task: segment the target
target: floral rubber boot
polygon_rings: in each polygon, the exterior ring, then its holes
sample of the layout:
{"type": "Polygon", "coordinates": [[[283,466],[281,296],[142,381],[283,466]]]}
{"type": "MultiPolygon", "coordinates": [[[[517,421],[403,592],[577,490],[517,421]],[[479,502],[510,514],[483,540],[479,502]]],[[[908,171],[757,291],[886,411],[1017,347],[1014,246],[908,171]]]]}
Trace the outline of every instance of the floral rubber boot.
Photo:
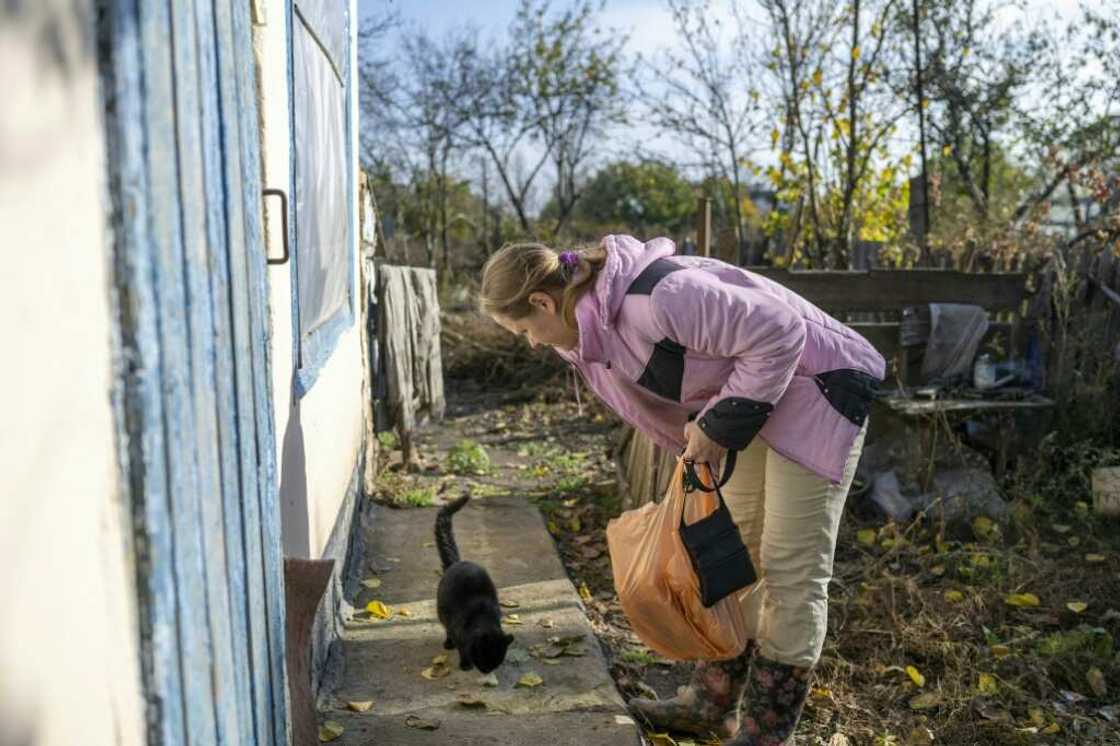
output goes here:
{"type": "Polygon", "coordinates": [[[780,663],[758,656],[754,660],[737,708],[738,732],[735,737],[724,742],[723,746],[786,746],[791,743],[809,690],[811,669],[798,667],[780,663]]]}
{"type": "Polygon", "coordinates": [[[657,730],[689,733],[702,736],[714,734],[723,739],[735,732],[736,706],[747,677],[755,647],[753,640],[737,658],[721,661],[701,661],[696,664],[688,685],[679,688],[676,696],[666,700],[638,698],[631,699],[628,704],[633,713],[646,725],[657,730]]]}

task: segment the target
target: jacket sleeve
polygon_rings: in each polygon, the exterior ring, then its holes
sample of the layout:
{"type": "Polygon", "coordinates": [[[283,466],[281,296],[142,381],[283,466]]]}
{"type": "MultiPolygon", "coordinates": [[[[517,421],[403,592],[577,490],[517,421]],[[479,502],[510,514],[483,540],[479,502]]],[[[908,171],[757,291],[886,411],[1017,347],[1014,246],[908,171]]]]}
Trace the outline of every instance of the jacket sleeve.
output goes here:
{"type": "Polygon", "coordinates": [[[715,442],[730,450],[743,450],[757,434],[791,381],[804,347],[806,335],[805,322],[791,307],[779,299],[758,290],[728,284],[706,274],[693,271],[683,271],[672,274],[659,283],[651,295],[651,308],[654,324],[665,336],[690,350],[713,357],[729,358],[734,362],[728,380],[697,416],[698,426],[715,442]]]}

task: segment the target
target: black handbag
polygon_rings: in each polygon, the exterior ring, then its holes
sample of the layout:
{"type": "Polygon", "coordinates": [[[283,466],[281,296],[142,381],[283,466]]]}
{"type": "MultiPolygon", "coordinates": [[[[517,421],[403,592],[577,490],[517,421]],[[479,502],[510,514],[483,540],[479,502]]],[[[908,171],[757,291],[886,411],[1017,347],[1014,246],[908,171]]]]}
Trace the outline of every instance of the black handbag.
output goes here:
{"type": "Polygon", "coordinates": [[[683,512],[681,516],[680,535],[700,584],[701,599],[704,606],[709,608],[730,594],[752,585],[757,579],[757,574],[745,545],[719,489],[726,483],[734,469],[736,452],[728,451],[723,479],[711,487],[706,486],[696,473],[694,462],[686,461],[683,479],[686,494],[694,491],[715,492],[719,505],[712,514],[690,525],[685,524],[683,512]]]}

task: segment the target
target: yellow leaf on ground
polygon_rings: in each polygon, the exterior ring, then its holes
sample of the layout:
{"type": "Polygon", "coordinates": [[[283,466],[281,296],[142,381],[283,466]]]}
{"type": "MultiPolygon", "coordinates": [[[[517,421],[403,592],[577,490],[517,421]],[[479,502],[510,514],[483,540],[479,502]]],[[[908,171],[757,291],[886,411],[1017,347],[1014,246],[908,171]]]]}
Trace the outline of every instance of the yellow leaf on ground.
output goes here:
{"type": "Polygon", "coordinates": [[[905,670],[910,679],[919,687],[923,687],[925,684],[925,678],[917,668],[911,665],[912,666],[906,666],[905,670]]]}
{"type": "Polygon", "coordinates": [[[992,675],[987,673],[980,673],[978,680],[978,689],[981,693],[988,694],[996,694],[998,691],[998,686],[996,678],[992,675]]]}
{"type": "Polygon", "coordinates": [[[329,720],[319,727],[319,741],[324,743],[333,741],[340,737],[344,732],[344,727],[337,722],[329,720]]]}
{"type": "Polygon", "coordinates": [[[1005,603],[1012,606],[1021,607],[1036,607],[1040,605],[1040,600],[1036,595],[1029,593],[1021,593],[1019,594],[1009,594],[1005,599],[1005,603]]]}
{"type": "Polygon", "coordinates": [[[393,613],[392,608],[378,600],[367,603],[366,610],[375,617],[384,620],[390,619],[393,613]]]}
{"type": "Polygon", "coordinates": [[[407,609],[400,609],[396,611],[400,617],[411,617],[413,613],[407,609]]]}
{"type": "Polygon", "coordinates": [[[1007,645],[995,644],[997,645],[992,645],[990,649],[993,656],[997,658],[1002,658],[1012,654],[1010,649],[1007,645]]]}
{"type": "Polygon", "coordinates": [[[945,565],[936,565],[930,568],[930,572],[935,576],[939,577],[945,574],[946,570],[945,565]]]}
{"type": "Polygon", "coordinates": [[[368,712],[373,706],[374,702],[372,700],[368,701],[347,701],[346,704],[349,710],[361,713],[368,712]]]}
{"type": "Polygon", "coordinates": [[[1054,735],[1060,732],[1061,728],[1059,724],[1055,722],[1056,723],[1052,723],[1041,730],[1041,733],[1047,735],[1054,735]]]}
{"type": "Polygon", "coordinates": [[[964,595],[960,591],[950,590],[944,593],[945,600],[950,603],[961,603],[964,599],[964,595]]]}
{"type": "Polygon", "coordinates": [[[519,615],[520,614],[508,614],[504,620],[505,623],[511,625],[522,625],[523,623],[519,615]]]}
{"type": "Polygon", "coordinates": [[[592,600],[592,596],[585,582],[581,582],[579,589],[579,594],[584,603],[590,603],[592,600]]]}
{"type": "Polygon", "coordinates": [[[909,704],[912,710],[920,710],[931,709],[937,707],[941,704],[941,698],[936,692],[924,692],[911,699],[909,704]]]}
{"type": "Polygon", "coordinates": [[[421,672],[421,675],[428,680],[434,680],[441,679],[449,675],[451,671],[448,662],[448,656],[444,654],[433,657],[432,665],[421,672]]]}
{"type": "Polygon", "coordinates": [[[1094,553],[1090,553],[1085,555],[1085,561],[1089,563],[1102,563],[1106,561],[1106,556],[1101,554],[1094,553]]]}
{"type": "Polygon", "coordinates": [[[1083,612],[1088,608],[1088,604],[1084,602],[1076,601],[1071,601],[1066,604],[1066,607],[1075,614],[1079,614],[1083,612]]]}
{"type": "Polygon", "coordinates": [[[371,577],[366,579],[361,582],[363,586],[369,589],[378,589],[381,585],[381,580],[375,577],[371,577]]]}
{"type": "Polygon", "coordinates": [[[500,601],[500,606],[504,608],[517,608],[521,605],[518,602],[505,600],[500,601]]]}
{"type": "Polygon", "coordinates": [[[527,672],[518,680],[516,686],[526,688],[534,688],[539,686],[544,683],[542,677],[534,672],[527,672]]]}
{"type": "Polygon", "coordinates": [[[678,744],[668,733],[647,733],[646,737],[653,746],[678,746],[678,744]]]}
{"type": "Polygon", "coordinates": [[[1093,667],[1087,672],[1086,677],[1090,687],[1096,696],[1102,698],[1107,695],[1107,684],[1104,676],[1100,669],[1093,667]]]}
{"type": "Polygon", "coordinates": [[[868,546],[874,546],[877,538],[877,532],[873,529],[861,529],[857,534],[857,540],[862,544],[868,546]]]}

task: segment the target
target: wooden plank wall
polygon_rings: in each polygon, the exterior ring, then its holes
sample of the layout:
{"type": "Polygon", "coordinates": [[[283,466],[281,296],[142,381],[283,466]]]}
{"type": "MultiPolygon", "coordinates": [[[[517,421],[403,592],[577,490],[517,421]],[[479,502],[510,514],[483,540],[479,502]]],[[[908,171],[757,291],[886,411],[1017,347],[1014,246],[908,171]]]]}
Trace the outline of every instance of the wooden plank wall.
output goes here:
{"type": "Polygon", "coordinates": [[[266,352],[267,315],[255,90],[247,4],[213,0],[144,4],[131,0],[110,0],[97,20],[107,101],[108,191],[113,213],[113,280],[123,364],[116,398],[121,434],[121,471],[134,515],[143,684],[148,703],[148,740],[154,743],[288,743],[283,598],[271,401],[266,352]]]}

